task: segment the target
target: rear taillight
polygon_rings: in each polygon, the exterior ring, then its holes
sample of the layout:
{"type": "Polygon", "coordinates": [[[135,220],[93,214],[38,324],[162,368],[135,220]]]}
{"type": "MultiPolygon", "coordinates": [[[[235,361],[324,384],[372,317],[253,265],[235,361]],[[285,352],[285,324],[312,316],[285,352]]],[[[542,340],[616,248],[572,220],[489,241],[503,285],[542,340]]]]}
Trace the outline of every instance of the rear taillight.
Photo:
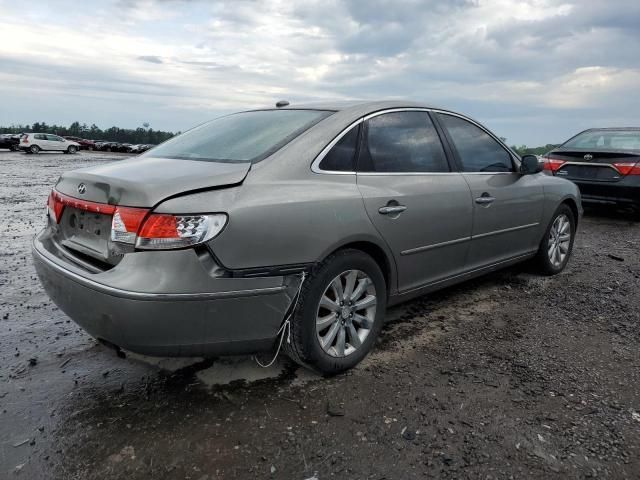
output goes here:
{"type": "Polygon", "coordinates": [[[636,163],[637,162],[621,162],[619,163],[614,163],[613,166],[617,169],[620,174],[624,176],[629,175],[640,175],[640,162],[636,163]]]}
{"type": "Polygon", "coordinates": [[[134,245],[138,249],[156,250],[182,248],[192,246],[210,240],[220,233],[227,222],[226,214],[185,215],[154,214],[145,209],[117,207],[112,220],[111,237],[112,241],[134,245]]]}
{"type": "Polygon", "coordinates": [[[545,156],[544,161],[543,169],[551,172],[554,173],[562,167],[566,162],[565,160],[562,160],[551,157],[546,157],[545,156]]]}
{"type": "Polygon", "coordinates": [[[112,218],[111,235],[111,240],[118,242],[134,245],[136,241],[137,234],[143,221],[149,213],[149,210],[141,208],[121,207],[117,207],[112,218]]]}
{"type": "Polygon", "coordinates": [[[60,193],[55,190],[52,190],[48,199],[47,205],[49,213],[57,224],[60,222],[65,206],[73,207],[85,211],[93,213],[110,215],[114,213],[116,207],[112,205],[88,201],[83,200],[68,196],[60,193]]]}
{"type": "Polygon", "coordinates": [[[21,138],[21,142],[27,144],[29,143],[29,137],[26,135],[21,138]]]}
{"type": "Polygon", "coordinates": [[[64,209],[64,204],[61,195],[56,192],[52,190],[49,196],[47,204],[47,208],[49,215],[55,223],[59,223],[62,213],[64,209]]]}

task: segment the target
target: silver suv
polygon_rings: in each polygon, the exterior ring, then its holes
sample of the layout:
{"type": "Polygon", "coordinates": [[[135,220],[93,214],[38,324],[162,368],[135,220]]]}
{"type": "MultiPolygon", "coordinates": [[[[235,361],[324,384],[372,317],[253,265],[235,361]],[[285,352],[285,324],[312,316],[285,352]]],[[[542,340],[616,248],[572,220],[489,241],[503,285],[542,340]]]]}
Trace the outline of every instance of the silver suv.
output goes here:
{"type": "Polygon", "coordinates": [[[335,373],[355,366],[370,351],[383,324],[386,306],[531,258],[543,274],[557,274],[568,262],[581,209],[578,187],[563,179],[542,175],[536,157],[519,157],[479,123],[451,111],[405,102],[377,102],[261,109],[223,116],[174,138],[136,158],[66,173],[58,181],[48,200],[48,224],[34,241],[34,262],[43,285],[56,304],[91,335],[124,349],[151,355],[211,355],[268,351],[284,338],[284,349],[294,360],[324,373],[335,373]]]}

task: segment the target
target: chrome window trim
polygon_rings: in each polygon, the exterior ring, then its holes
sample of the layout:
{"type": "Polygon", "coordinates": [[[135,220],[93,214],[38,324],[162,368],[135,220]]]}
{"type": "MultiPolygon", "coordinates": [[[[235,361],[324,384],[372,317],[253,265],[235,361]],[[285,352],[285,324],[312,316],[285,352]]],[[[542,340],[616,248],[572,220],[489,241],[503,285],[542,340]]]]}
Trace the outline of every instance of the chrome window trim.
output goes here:
{"type": "Polygon", "coordinates": [[[520,157],[492,133],[483,126],[472,119],[461,114],[445,110],[439,109],[420,107],[400,107],[396,108],[386,109],[370,113],[352,123],[338,134],[328,145],[324,147],[311,164],[311,169],[313,173],[319,174],[342,175],[365,175],[369,176],[392,175],[436,175],[469,174],[491,175],[502,174],[518,174],[517,169],[511,172],[461,172],[457,171],[445,172],[368,172],[346,171],[333,171],[320,169],[319,165],[330,150],[354,127],[374,117],[389,113],[412,111],[418,111],[430,113],[437,113],[449,115],[457,117],[472,123],[486,133],[498,143],[511,157],[516,168],[520,163],[520,157]]]}
{"type": "Polygon", "coordinates": [[[354,172],[359,176],[437,176],[442,176],[461,175],[463,172],[354,172]]]}

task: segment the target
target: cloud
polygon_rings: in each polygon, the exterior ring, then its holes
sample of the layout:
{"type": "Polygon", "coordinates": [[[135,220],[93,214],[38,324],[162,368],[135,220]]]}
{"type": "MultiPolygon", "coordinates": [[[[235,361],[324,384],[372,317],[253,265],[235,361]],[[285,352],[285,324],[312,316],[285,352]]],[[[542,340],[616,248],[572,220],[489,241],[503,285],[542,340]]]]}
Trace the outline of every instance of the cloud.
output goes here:
{"type": "Polygon", "coordinates": [[[0,31],[0,95],[7,99],[0,114],[0,123],[76,120],[92,122],[97,114],[112,124],[128,125],[144,117],[159,128],[182,130],[208,117],[285,98],[293,102],[333,99],[409,98],[458,109],[472,115],[515,143],[559,142],[589,121],[590,126],[634,121],[629,109],[638,107],[635,93],[640,85],[640,2],[617,0],[614,5],[603,0],[455,0],[448,2],[432,0],[309,0],[304,2],[258,1],[139,0],[109,3],[90,1],[82,9],[53,6],[43,0],[20,6],[1,1],[4,25],[0,31]],[[45,113],[59,118],[42,118],[45,113]]]}
{"type": "Polygon", "coordinates": [[[160,64],[164,63],[162,59],[160,57],[151,55],[143,55],[138,57],[138,61],[139,60],[151,63],[160,64]]]}

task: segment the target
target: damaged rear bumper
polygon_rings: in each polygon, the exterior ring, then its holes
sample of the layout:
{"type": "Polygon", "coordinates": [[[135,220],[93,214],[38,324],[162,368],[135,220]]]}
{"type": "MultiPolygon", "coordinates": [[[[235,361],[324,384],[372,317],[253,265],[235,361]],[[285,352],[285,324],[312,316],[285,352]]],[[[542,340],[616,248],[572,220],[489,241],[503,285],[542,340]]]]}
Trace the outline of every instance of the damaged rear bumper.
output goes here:
{"type": "Polygon", "coordinates": [[[271,348],[296,288],[297,277],[278,276],[259,278],[227,278],[213,276],[192,249],[168,252],[142,252],[126,255],[120,263],[106,272],[90,273],[57,254],[55,246],[45,230],[34,239],[32,251],[36,270],[45,290],[57,306],[92,336],[128,350],[147,355],[168,356],[202,356],[258,352],[271,348]]]}

